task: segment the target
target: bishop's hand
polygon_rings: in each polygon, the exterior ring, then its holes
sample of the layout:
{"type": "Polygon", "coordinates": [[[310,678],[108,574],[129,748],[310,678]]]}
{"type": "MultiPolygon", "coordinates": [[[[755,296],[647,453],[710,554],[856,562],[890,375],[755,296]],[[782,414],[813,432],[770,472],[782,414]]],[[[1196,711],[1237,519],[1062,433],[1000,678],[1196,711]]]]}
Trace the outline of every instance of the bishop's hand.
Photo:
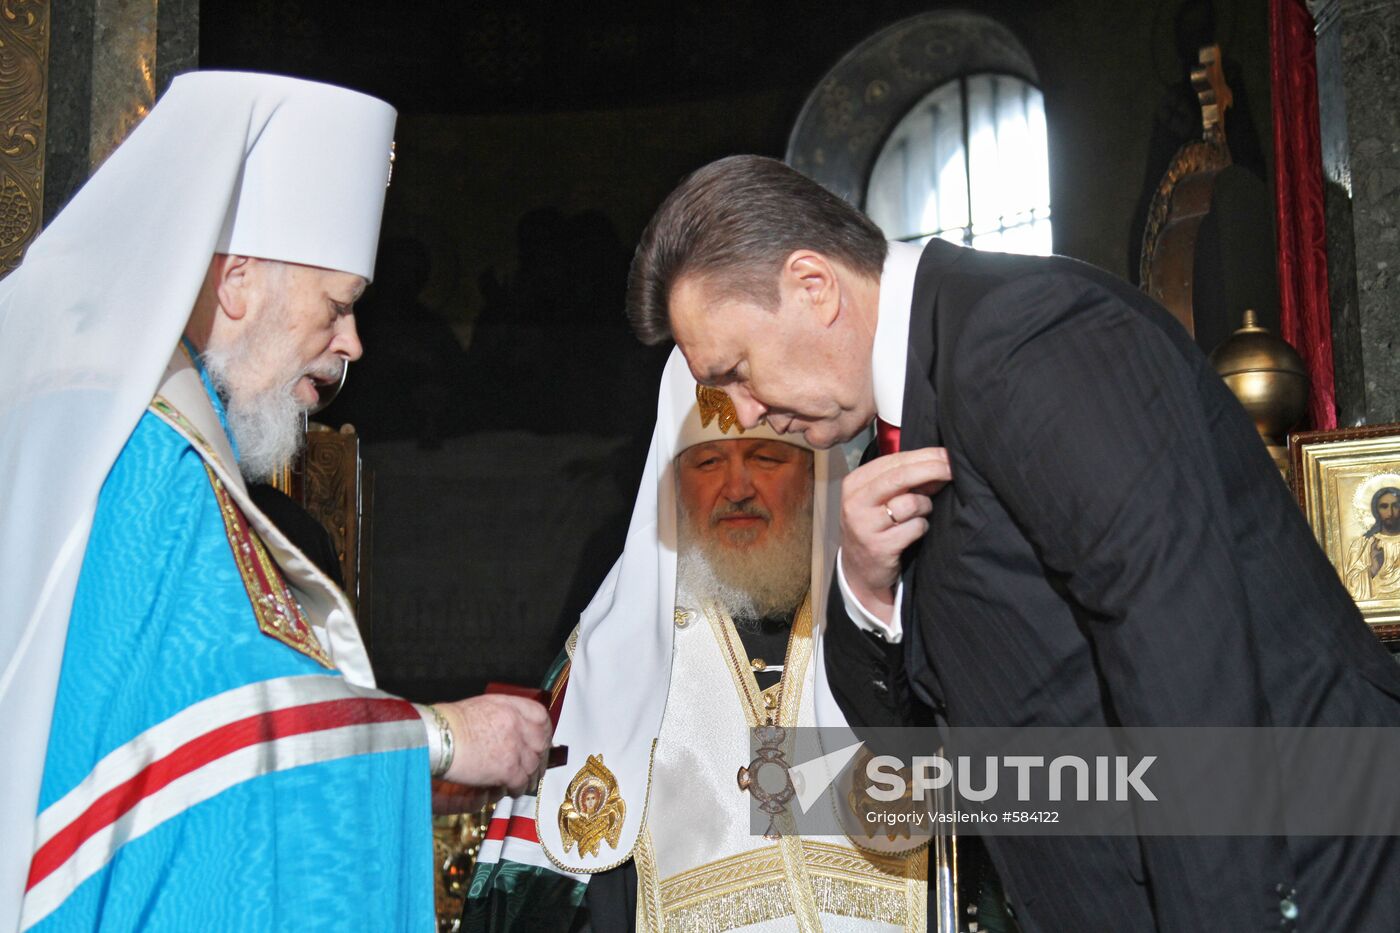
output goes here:
{"type": "Polygon", "coordinates": [[[535,700],[503,694],[487,694],[459,701],[435,704],[452,728],[455,747],[452,763],[444,777],[451,782],[480,788],[503,787],[514,796],[526,791],[540,770],[550,744],[552,726],[547,709],[535,700]]]}
{"type": "Polygon", "coordinates": [[[904,550],[927,533],[932,496],[952,479],[946,448],[932,447],[895,453],[876,458],[852,471],[843,481],[841,516],[841,568],[851,593],[867,611],[887,624],[893,619],[895,590],[900,575],[900,558],[904,550]]]}

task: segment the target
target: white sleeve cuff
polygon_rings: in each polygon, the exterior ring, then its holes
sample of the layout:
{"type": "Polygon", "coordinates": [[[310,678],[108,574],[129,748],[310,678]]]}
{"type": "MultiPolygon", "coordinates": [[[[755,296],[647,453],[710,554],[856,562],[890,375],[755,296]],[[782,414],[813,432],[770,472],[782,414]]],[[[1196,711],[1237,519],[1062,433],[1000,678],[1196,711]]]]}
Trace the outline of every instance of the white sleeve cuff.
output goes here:
{"type": "Polygon", "coordinates": [[[892,619],[888,625],[869,612],[853,595],[845,577],[842,562],[842,551],[838,549],[836,560],[836,570],[837,580],[847,615],[858,628],[876,634],[891,644],[899,644],[902,640],[902,627],[901,614],[903,585],[902,580],[896,585],[892,619]]]}

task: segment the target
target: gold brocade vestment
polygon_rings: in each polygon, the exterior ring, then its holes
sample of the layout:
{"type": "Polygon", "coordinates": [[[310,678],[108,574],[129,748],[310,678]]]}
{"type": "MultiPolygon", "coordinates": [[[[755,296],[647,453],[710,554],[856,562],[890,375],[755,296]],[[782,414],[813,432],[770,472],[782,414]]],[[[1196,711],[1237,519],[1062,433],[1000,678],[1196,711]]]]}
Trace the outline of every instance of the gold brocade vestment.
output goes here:
{"type": "Polygon", "coordinates": [[[844,837],[782,837],[775,843],[752,831],[749,795],[737,789],[735,773],[751,756],[750,729],[772,714],[778,726],[812,726],[812,615],[806,601],[795,618],[778,701],[766,707],[730,618],[713,608],[691,611],[692,622],[676,630],[671,684],[655,755],[647,818],[634,854],[638,876],[637,930],[689,933],[740,929],[755,931],[924,931],[926,923],[927,849],[903,857],[865,853],[844,837]]]}

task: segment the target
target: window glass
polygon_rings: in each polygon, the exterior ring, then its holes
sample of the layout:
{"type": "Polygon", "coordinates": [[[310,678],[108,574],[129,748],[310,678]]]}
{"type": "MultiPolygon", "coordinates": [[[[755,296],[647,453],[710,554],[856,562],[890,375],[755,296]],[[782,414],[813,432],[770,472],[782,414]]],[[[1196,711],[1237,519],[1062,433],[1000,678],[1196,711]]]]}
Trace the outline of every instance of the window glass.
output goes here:
{"type": "Polygon", "coordinates": [[[866,211],[891,239],[925,242],[935,236],[963,245],[1007,252],[1049,254],[1052,248],[1047,136],[1042,94],[1036,87],[1018,78],[994,74],[979,74],[956,79],[934,89],[900,121],[876,161],[867,190],[866,211]]]}

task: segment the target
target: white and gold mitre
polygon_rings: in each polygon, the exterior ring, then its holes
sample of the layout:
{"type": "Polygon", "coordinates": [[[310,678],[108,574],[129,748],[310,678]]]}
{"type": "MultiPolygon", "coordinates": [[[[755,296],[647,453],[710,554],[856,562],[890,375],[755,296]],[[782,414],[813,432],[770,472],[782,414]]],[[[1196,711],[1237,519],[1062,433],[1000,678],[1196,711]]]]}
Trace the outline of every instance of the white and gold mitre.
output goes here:
{"type": "Polygon", "coordinates": [[[681,429],[676,448],[677,453],[697,444],[714,441],[740,439],[762,439],[775,440],[808,450],[815,450],[800,433],[780,434],[764,421],[751,428],[745,428],[740,424],[735,406],[729,396],[722,389],[701,385],[695,385],[695,406],[681,418],[681,429]]]}

